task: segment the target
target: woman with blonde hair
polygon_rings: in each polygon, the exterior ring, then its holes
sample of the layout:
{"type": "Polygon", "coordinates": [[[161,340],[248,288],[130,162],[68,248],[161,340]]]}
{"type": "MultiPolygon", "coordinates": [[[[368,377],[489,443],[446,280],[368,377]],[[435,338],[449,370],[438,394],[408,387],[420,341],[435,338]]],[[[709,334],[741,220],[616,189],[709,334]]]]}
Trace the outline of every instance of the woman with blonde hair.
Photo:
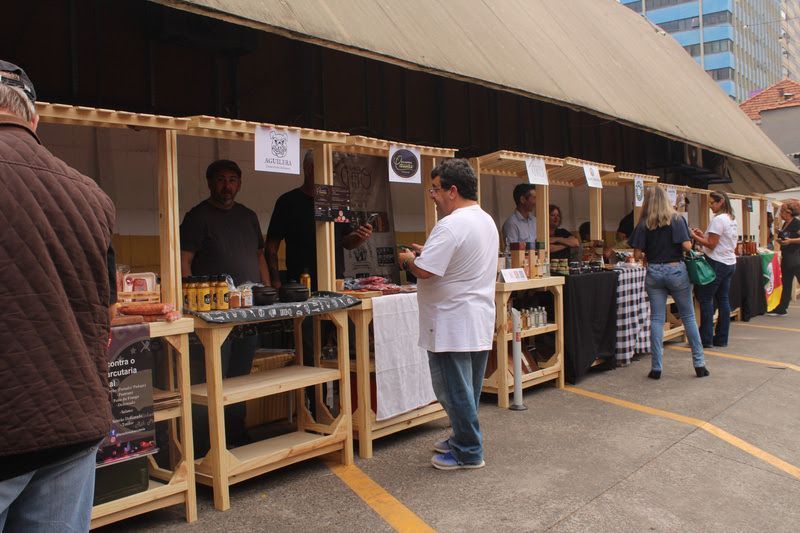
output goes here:
{"type": "Polygon", "coordinates": [[[682,259],[684,251],[691,250],[692,244],[687,223],[673,208],[664,189],[658,186],[647,188],[639,221],[629,240],[637,258],[644,254],[648,263],[645,285],[651,308],[651,370],[647,377],[660,380],[662,369],[663,337],[667,296],[671,294],[678,308],[692,352],[693,364],[697,378],[710,375],[705,365],[703,348],[696,321],[692,301],[692,286],[682,259]]]}
{"type": "Polygon", "coordinates": [[[698,228],[692,228],[692,234],[696,241],[703,246],[707,261],[716,273],[714,281],[706,285],[697,287],[697,293],[700,304],[700,334],[704,349],[714,346],[723,347],[727,346],[730,326],[730,316],[731,312],[729,296],[731,281],[736,268],[735,248],[737,243],[738,228],[728,194],[721,191],[712,191],[708,198],[708,204],[714,216],[705,233],[698,228]],[[719,312],[715,335],[714,326],[715,302],[719,312]]]}

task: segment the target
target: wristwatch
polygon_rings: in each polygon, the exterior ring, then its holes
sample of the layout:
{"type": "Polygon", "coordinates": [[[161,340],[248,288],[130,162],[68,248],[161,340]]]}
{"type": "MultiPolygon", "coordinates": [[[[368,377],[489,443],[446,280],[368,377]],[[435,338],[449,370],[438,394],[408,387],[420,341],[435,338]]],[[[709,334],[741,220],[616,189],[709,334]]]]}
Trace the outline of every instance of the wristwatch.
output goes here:
{"type": "Polygon", "coordinates": [[[404,271],[408,271],[409,261],[408,259],[407,259],[402,262],[402,268],[404,271]]]}

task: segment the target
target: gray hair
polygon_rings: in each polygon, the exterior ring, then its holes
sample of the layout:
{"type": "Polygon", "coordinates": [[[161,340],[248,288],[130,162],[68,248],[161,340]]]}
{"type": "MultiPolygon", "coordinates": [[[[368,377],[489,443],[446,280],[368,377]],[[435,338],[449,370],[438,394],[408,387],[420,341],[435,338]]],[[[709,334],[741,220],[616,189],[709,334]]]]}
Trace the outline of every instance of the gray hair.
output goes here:
{"type": "Polygon", "coordinates": [[[27,122],[32,122],[37,113],[34,105],[21,89],[3,84],[0,84],[0,110],[3,110],[22,119],[27,122]]]}

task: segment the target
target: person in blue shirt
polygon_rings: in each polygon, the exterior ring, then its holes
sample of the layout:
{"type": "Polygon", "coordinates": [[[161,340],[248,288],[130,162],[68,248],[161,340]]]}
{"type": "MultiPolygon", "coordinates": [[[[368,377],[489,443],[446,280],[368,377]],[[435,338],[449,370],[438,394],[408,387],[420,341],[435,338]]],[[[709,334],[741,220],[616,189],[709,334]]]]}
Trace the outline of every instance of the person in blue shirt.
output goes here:
{"type": "Polygon", "coordinates": [[[502,228],[505,244],[509,244],[515,242],[530,242],[532,243],[536,241],[536,219],[534,214],[535,208],[535,185],[530,183],[520,183],[513,189],[513,196],[516,206],[515,210],[504,223],[502,228]]]}

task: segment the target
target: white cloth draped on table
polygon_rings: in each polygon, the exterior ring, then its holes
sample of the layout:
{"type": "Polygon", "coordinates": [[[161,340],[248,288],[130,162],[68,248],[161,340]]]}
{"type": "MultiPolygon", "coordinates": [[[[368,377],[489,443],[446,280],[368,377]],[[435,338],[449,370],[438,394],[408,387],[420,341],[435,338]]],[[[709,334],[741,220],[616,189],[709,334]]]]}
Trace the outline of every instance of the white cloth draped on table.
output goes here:
{"type": "Polygon", "coordinates": [[[429,404],[436,400],[432,387],[427,352],[418,346],[419,324],[417,298],[416,294],[396,294],[372,299],[377,402],[377,420],[384,420],[429,404]]]}

